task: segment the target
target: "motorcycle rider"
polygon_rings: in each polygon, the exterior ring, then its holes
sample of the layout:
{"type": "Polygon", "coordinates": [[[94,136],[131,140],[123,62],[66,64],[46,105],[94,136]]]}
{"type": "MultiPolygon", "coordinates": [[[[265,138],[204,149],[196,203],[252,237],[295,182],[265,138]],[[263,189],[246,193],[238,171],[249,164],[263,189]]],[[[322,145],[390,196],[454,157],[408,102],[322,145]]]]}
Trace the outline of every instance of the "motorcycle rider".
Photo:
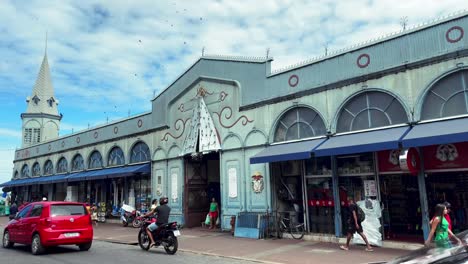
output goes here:
{"type": "Polygon", "coordinates": [[[155,242],[153,237],[152,232],[156,230],[158,226],[168,223],[168,221],[171,209],[167,204],[168,202],[168,198],[163,196],[162,198],[161,196],[159,203],[161,204],[155,208],[148,213],[143,216],[147,217],[155,214],[156,218],[156,222],[155,223],[151,223],[146,229],[146,231],[151,241],[151,243],[150,247],[154,246],[155,242]]]}

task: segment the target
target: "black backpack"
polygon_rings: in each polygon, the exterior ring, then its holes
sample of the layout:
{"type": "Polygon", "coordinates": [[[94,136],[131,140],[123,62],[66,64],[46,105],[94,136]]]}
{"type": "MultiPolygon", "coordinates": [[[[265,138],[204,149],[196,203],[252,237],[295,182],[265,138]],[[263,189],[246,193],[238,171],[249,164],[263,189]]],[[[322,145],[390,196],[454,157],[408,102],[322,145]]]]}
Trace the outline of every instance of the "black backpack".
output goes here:
{"type": "Polygon", "coordinates": [[[363,222],[365,219],[365,214],[361,207],[358,205],[356,205],[357,209],[357,217],[359,222],[363,222]]]}

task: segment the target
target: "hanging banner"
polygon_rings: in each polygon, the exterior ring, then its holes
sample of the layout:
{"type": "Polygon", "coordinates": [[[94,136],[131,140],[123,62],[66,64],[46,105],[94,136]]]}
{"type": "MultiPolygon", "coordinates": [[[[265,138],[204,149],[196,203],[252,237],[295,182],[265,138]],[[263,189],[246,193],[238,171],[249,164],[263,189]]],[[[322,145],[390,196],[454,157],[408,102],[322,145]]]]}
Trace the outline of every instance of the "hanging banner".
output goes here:
{"type": "Polygon", "coordinates": [[[416,148],[408,148],[410,149],[405,149],[400,152],[399,161],[400,167],[403,171],[407,171],[412,175],[416,176],[420,170],[420,160],[419,153],[416,148]]]}

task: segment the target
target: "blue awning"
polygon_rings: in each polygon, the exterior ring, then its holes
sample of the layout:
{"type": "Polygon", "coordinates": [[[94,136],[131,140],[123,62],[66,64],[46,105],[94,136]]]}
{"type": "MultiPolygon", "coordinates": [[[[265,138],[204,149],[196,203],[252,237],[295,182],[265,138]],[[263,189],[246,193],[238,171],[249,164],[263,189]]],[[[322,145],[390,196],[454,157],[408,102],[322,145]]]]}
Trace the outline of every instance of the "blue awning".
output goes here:
{"type": "Polygon", "coordinates": [[[403,127],[400,127],[384,129],[351,134],[339,135],[331,137],[313,151],[315,156],[324,156],[341,155],[357,153],[370,152],[393,149],[398,149],[400,140],[411,129],[408,125],[403,127]]]}
{"type": "Polygon", "coordinates": [[[65,182],[68,175],[69,174],[61,174],[59,175],[47,176],[43,176],[37,179],[36,185],[37,184],[45,184],[59,182],[65,182]]]}
{"type": "Polygon", "coordinates": [[[468,141],[468,118],[464,118],[462,119],[457,119],[447,120],[429,123],[424,123],[415,125],[412,129],[402,140],[402,144],[404,148],[441,144],[446,144],[451,143],[468,141]]]}
{"type": "Polygon", "coordinates": [[[131,176],[137,174],[150,174],[151,170],[151,165],[149,162],[144,164],[140,164],[128,166],[109,168],[97,170],[87,171],[70,174],[67,178],[68,181],[93,180],[119,177],[131,176]]]}
{"type": "Polygon", "coordinates": [[[14,181],[8,181],[6,182],[2,183],[1,182],[0,187],[7,187],[12,185],[10,184],[14,181]]]}
{"type": "Polygon", "coordinates": [[[319,145],[327,139],[322,138],[318,139],[315,139],[290,143],[271,145],[249,159],[251,164],[272,162],[292,160],[296,160],[307,159],[311,157],[311,152],[319,145]]]}

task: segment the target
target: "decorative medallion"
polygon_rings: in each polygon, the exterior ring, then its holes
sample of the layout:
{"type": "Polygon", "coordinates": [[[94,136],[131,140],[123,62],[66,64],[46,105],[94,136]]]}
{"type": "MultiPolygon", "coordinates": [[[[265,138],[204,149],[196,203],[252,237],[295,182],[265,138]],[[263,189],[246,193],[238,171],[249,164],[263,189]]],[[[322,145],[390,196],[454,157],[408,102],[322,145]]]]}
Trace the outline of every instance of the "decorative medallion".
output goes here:
{"type": "Polygon", "coordinates": [[[257,171],[252,177],[252,188],[255,193],[260,193],[263,191],[264,187],[264,183],[263,176],[257,171]]]}
{"type": "Polygon", "coordinates": [[[63,140],[61,143],[62,148],[65,147],[65,142],[63,140]]]}
{"type": "Polygon", "coordinates": [[[98,137],[98,133],[96,130],[93,135],[96,140],[98,137]]]}
{"type": "Polygon", "coordinates": [[[140,118],[137,123],[137,126],[140,128],[143,124],[143,122],[140,118]]]}
{"type": "Polygon", "coordinates": [[[36,153],[39,153],[39,149],[40,148],[36,147],[36,153]]]}
{"type": "Polygon", "coordinates": [[[451,43],[455,43],[459,41],[463,38],[464,34],[464,31],[462,27],[458,26],[454,26],[452,27],[446,31],[445,37],[448,42],[451,43]]]}
{"type": "Polygon", "coordinates": [[[51,149],[51,145],[49,143],[48,148],[49,152],[51,149]]]}
{"type": "Polygon", "coordinates": [[[114,134],[117,134],[118,132],[118,128],[116,125],[113,129],[114,134]]]}
{"type": "Polygon", "coordinates": [[[77,137],[76,139],[76,143],[79,144],[80,142],[80,137],[77,137]]]}
{"type": "Polygon", "coordinates": [[[290,87],[294,87],[298,85],[299,81],[299,77],[298,76],[294,74],[295,75],[291,75],[289,78],[288,82],[290,87]]]}
{"type": "Polygon", "coordinates": [[[443,162],[452,161],[456,160],[459,156],[458,151],[455,145],[451,144],[441,144],[443,145],[439,145],[436,152],[436,158],[441,161],[443,162]]]}
{"type": "Polygon", "coordinates": [[[367,67],[370,63],[370,56],[367,54],[362,54],[357,58],[356,63],[358,67],[363,68],[367,67]]]}

